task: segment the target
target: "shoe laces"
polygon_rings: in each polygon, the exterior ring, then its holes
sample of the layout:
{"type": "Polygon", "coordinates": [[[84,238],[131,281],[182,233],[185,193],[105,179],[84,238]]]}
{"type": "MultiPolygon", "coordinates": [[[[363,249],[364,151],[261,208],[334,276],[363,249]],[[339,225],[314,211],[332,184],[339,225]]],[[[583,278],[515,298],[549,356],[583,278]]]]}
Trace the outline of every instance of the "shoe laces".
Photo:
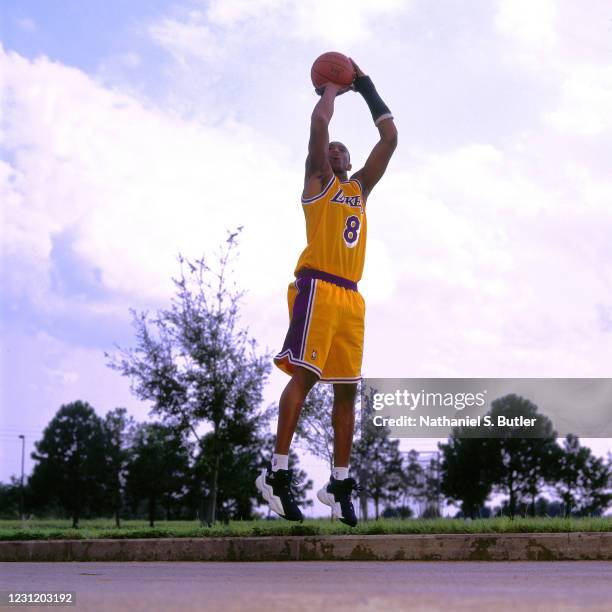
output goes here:
{"type": "Polygon", "coordinates": [[[346,494],[350,498],[352,492],[354,491],[358,493],[365,491],[364,487],[358,484],[357,483],[354,478],[347,478],[347,479],[335,481],[338,483],[339,490],[342,494],[346,494]]]}
{"type": "Polygon", "coordinates": [[[293,470],[279,470],[272,473],[274,479],[279,486],[286,490],[288,496],[292,501],[297,493],[295,487],[301,485],[302,481],[300,480],[294,475],[293,470]]]}

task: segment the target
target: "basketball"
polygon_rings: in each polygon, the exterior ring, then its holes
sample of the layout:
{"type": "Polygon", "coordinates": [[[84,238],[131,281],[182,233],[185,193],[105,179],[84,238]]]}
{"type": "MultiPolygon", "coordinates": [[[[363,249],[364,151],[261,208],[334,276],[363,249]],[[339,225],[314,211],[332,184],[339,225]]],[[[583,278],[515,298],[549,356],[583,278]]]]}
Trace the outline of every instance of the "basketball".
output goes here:
{"type": "Polygon", "coordinates": [[[315,89],[328,82],[332,82],[344,87],[350,86],[355,77],[355,70],[349,58],[341,53],[335,52],[328,52],[319,56],[312,65],[311,72],[311,79],[315,89]]]}

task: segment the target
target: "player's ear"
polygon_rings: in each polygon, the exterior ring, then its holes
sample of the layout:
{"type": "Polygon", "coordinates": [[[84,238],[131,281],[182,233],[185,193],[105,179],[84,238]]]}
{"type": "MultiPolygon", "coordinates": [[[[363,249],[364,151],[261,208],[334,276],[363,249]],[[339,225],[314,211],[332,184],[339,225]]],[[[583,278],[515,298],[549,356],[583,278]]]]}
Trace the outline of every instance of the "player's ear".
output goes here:
{"type": "Polygon", "coordinates": [[[349,161],[349,163],[347,167],[347,171],[350,171],[352,169],[352,165],[349,161]]]}

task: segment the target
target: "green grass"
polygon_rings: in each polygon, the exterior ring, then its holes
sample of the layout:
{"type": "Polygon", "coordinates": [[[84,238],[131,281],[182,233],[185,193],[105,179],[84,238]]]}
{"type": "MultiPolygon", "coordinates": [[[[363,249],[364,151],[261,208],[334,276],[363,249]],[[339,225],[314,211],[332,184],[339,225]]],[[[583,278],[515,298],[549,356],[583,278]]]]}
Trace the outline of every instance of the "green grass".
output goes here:
{"type": "Polygon", "coordinates": [[[72,529],[70,520],[33,520],[24,522],[7,520],[0,520],[0,540],[80,539],[99,538],[116,538],[215,537],[231,536],[236,537],[259,536],[368,534],[433,534],[456,533],[501,533],[570,532],[575,531],[612,532],[612,517],[602,518],[517,518],[513,520],[506,518],[495,518],[466,521],[459,519],[421,519],[407,520],[385,519],[377,521],[361,522],[354,530],[337,521],[323,520],[307,520],[301,524],[291,523],[281,520],[234,521],[227,525],[219,524],[210,528],[202,528],[196,521],[158,521],[153,529],[149,527],[147,521],[124,521],[118,530],[111,519],[83,520],[79,529],[72,529]]]}

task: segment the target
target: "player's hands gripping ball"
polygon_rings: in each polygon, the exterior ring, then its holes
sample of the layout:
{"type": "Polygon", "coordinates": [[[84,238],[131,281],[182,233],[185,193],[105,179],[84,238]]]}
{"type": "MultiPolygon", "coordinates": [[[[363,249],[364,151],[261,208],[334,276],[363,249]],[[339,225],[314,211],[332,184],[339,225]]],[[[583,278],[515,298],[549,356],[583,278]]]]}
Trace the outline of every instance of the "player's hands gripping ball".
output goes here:
{"type": "Polygon", "coordinates": [[[350,89],[355,78],[356,72],[353,62],[346,56],[341,53],[335,52],[328,52],[319,56],[312,65],[311,72],[311,79],[317,94],[322,95],[326,85],[330,83],[341,86],[336,95],[341,95],[350,89]]]}

